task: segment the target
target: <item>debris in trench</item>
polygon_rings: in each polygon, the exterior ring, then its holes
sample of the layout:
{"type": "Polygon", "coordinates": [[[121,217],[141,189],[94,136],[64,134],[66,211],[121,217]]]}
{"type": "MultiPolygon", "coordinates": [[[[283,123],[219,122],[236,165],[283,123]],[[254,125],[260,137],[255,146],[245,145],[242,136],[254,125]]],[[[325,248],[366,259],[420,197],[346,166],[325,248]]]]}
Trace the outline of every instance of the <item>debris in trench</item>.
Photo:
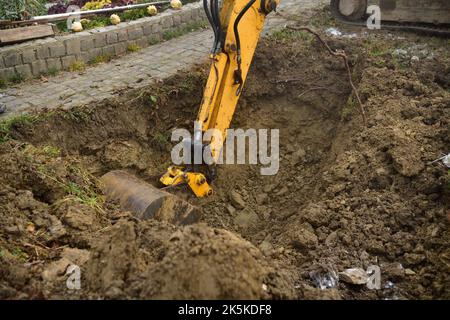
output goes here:
{"type": "Polygon", "coordinates": [[[336,28],[332,27],[327,29],[326,28],[325,33],[329,36],[331,36],[339,38],[355,38],[359,35],[355,34],[357,33],[345,34],[336,28]]]}
{"type": "Polygon", "coordinates": [[[450,168],[450,152],[449,154],[437,159],[433,161],[428,163],[428,164],[432,164],[442,162],[442,164],[449,168],[450,168]]]}
{"type": "Polygon", "coordinates": [[[322,290],[333,288],[335,288],[338,284],[339,278],[337,273],[333,268],[326,266],[318,266],[317,270],[316,270],[309,272],[309,275],[315,287],[316,287],[322,290]]]}
{"type": "Polygon", "coordinates": [[[344,282],[351,284],[358,285],[363,285],[367,283],[369,279],[367,274],[366,271],[360,268],[350,268],[350,269],[343,270],[345,271],[339,273],[339,279],[340,279],[344,282]]]}

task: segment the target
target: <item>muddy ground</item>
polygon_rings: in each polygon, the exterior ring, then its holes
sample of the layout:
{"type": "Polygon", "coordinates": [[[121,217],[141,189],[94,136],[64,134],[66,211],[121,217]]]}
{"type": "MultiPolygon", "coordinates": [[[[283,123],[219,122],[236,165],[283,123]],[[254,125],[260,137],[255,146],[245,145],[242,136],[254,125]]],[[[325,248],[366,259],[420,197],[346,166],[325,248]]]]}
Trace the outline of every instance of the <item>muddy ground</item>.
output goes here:
{"type": "MultiPolygon", "coordinates": [[[[15,118],[1,125],[0,170],[0,299],[132,298],[137,299],[179,298],[297,299],[450,299],[449,195],[450,183],[448,169],[432,161],[450,151],[450,73],[448,40],[409,33],[382,32],[327,39],[333,48],[345,50],[349,57],[354,79],[367,114],[368,124],[364,126],[342,62],[328,55],[314,38],[306,34],[284,30],[261,42],[243,96],[232,124],[234,128],[280,128],[280,170],[276,176],[261,176],[257,165],[219,166],[214,196],[198,200],[183,187],[170,191],[203,209],[201,222],[188,226],[176,226],[163,221],[142,221],[105,199],[100,190],[98,178],[112,169],[125,169],[154,184],[170,164],[170,133],[175,128],[192,128],[209,66],[203,65],[147,88],[120,93],[116,99],[67,111],[59,110],[15,118]],[[337,274],[348,268],[367,269],[371,264],[381,267],[381,290],[371,290],[363,285],[350,284],[337,274]],[[75,264],[81,267],[81,290],[69,290],[66,285],[68,267],[75,264]]],[[[327,16],[323,25],[333,22],[327,16]]]]}

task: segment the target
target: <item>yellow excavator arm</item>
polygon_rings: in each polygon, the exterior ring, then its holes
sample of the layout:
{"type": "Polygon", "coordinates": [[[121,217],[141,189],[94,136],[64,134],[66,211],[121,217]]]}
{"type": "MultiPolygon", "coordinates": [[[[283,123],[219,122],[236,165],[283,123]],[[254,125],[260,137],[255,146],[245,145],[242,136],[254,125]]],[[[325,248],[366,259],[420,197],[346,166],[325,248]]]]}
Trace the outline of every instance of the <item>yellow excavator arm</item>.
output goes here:
{"type": "MultiPolygon", "coordinates": [[[[250,67],[265,21],[267,14],[275,10],[281,0],[223,0],[221,9],[219,10],[219,0],[204,0],[204,8],[208,19],[214,31],[214,43],[211,53],[212,64],[197,119],[197,123],[201,125],[201,133],[213,129],[220,135],[213,135],[208,142],[202,139],[203,135],[199,136],[194,135],[193,146],[201,145],[202,150],[207,147],[214,162],[219,159],[226,136],[226,132],[230,125],[250,67]]],[[[188,184],[197,197],[203,197],[213,194],[209,181],[203,172],[178,166],[173,166],[159,179],[165,186],[172,186],[184,183],[188,184]]]]}

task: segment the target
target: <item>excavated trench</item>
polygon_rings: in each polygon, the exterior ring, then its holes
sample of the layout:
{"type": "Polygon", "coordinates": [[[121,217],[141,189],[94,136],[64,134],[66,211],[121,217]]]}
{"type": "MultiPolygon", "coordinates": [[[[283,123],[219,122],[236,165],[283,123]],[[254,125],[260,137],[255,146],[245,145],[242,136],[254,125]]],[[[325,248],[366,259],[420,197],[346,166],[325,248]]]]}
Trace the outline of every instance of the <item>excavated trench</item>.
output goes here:
{"type": "Polygon", "coordinates": [[[174,188],[170,192],[203,209],[201,223],[186,227],[173,226],[164,222],[137,220],[113,203],[104,202],[96,179],[110,170],[126,169],[153,184],[170,164],[170,134],[175,127],[192,130],[208,66],[200,66],[148,88],[124,92],[116,99],[72,110],[51,112],[13,125],[11,139],[1,145],[0,194],[0,242],[2,263],[0,297],[68,297],[64,273],[69,263],[81,265],[83,288],[75,293],[84,298],[337,298],[355,299],[449,298],[448,183],[447,172],[441,167],[424,165],[449,145],[449,96],[443,84],[432,80],[446,63],[439,60],[408,73],[393,66],[380,66],[356,44],[334,40],[332,46],[346,49],[369,119],[368,129],[363,126],[342,62],[327,55],[315,41],[279,41],[271,39],[261,43],[243,96],[232,124],[233,128],[280,129],[280,171],[274,176],[261,176],[259,165],[222,165],[218,167],[218,178],[214,183],[215,195],[206,199],[196,199],[186,188],[174,188]],[[375,290],[337,280],[337,273],[349,268],[366,268],[371,265],[380,266],[382,289],[375,290]]]}

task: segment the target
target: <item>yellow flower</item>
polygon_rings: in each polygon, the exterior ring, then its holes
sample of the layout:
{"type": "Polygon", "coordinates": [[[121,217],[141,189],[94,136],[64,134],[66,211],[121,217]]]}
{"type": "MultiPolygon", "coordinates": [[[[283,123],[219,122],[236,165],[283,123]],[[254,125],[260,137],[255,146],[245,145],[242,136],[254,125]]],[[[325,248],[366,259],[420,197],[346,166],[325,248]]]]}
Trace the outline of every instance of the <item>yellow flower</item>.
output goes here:
{"type": "Polygon", "coordinates": [[[156,6],[152,5],[151,5],[147,7],[147,10],[148,14],[152,16],[157,14],[158,12],[158,10],[156,6]]]}
{"type": "Polygon", "coordinates": [[[182,5],[182,2],[179,0],[171,0],[170,3],[171,7],[176,10],[177,10],[181,9],[182,5]]]}
{"type": "Polygon", "coordinates": [[[120,23],[121,21],[120,17],[116,14],[112,14],[110,17],[110,22],[114,25],[116,25],[120,23]]]}
{"type": "Polygon", "coordinates": [[[71,30],[74,32],[81,32],[83,30],[83,26],[82,26],[81,22],[80,22],[77,21],[72,23],[71,30]]]}

